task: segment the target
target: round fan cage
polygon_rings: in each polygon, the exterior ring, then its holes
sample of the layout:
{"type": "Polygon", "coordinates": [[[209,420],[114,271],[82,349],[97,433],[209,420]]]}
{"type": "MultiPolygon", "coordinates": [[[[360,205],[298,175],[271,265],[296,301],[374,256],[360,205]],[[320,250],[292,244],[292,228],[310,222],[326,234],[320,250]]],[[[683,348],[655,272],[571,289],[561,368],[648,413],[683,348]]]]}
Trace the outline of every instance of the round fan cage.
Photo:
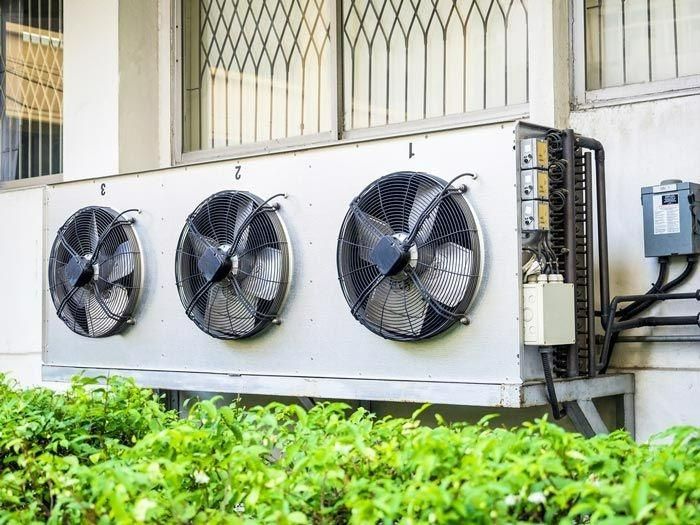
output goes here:
{"type": "Polygon", "coordinates": [[[355,318],[374,333],[391,340],[421,340],[440,334],[457,322],[469,324],[465,314],[478,289],[482,264],[482,254],[477,221],[470,206],[463,196],[466,186],[455,187],[436,177],[424,173],[398,172],[383,177],[370,184],[352,203],[341,228],[337,250],[337,261],[339,280],[345,297],[355,318]]]}
{"type": "Polygon", "coordinates": [[[58,316],[72,331],[83,336],[96,338],[109,336],[118,333],[131,323],[142,282],[140,252],[138,240],[130,219],[124,216],[132,210],[119,213],[110,208],[93,206],[81,209],[71,216],[59,230],[52,247],[49,260],[48,271],[50,294],[58,316]]]}
{"type": "Polygon", "coordinates": [[[215,194],[202,202],[188,218],[179,239],[175,264],[176,282],[180,298],[187,314],[201,330],[214,337],[222,339],[239,339],[255,335],[271,324],[278,324],[277,316],[286,296],[290,273],[290,256],[285,228],[276,212],[278,206],[268,204],[273,197],[265,201],[250,193],[230,190],[215,194]]]}

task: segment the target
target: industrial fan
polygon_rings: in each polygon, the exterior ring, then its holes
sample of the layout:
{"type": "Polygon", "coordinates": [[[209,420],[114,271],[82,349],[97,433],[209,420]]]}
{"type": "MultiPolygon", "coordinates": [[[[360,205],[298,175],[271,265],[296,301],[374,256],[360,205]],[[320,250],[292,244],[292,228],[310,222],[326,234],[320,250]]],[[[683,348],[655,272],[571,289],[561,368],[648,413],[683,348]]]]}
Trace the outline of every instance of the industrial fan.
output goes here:
{"type": "Polygon", "coordinates": [[[467,186],[454,187],[449,183],[428,174],[411,172],[396,172],[374,181],[353,200],[341,228],[337,249],[337,260],[339,279],[345,297],[355,318],[373,332],[387,339],[400,340],[417,340],[429,338],[444,331],[458,321],[467,324],[468,320],[464,315],[477,291],[481,267],[481,250],[477,223],[469,205],[462,195],[467,186]]]}
{"type": "Polygon", "coordinates": [[[277,323],[277,315],[285,299],[290,272],[290,256],[285,229],[277,213],[278,205],[270,203],[278,194],[265,201],[247,192],[235,191],[222,191],[211,196],[201,203],[187,219],[179,240],[176,255],[176,281],[180,298],[187,314],[201,330],[214,337],[224,339],[239,339],[251,336],[273,323],[277,323]]]}
{"type": "Polygon", "coordinates": [[[109,208],[92,206],[81,209],[71,216],[59,230],[52,247],[48,267],[49,289],[58,316],[72,331],[87,337],[104,337],[118,333],[131,322],[141,286],[141,266],[139,245],[132,225],[133,219],[126,218],[126,214],[138,210],[129,210],[119,213],[109,208]]]}

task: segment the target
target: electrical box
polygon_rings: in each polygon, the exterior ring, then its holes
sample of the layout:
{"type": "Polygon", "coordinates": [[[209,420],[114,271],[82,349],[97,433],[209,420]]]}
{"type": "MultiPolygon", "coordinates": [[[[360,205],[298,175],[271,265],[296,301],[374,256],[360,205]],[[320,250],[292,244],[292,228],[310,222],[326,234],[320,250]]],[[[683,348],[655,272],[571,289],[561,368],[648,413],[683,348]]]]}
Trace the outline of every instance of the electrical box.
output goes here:
{"type": "Polygon", "coordinates": [[[696,254],[700,253],[700,184],[675,180],[667,180],[656,186],[642,188],[641,192],[644,226],[644,244],[646,257],[659,257],[663,256],[696,254]]]}
{"type": "Polygon", "coordinates": [[[521,161],[520,168],[524,170],[532,168],[547,170],[549,166],[548,155],[548,144],[546,140],[533,138],[521,140],[520,149],[520,153],[521,161]]]}
{"type": "Polygon", "coordinates": [[[521,200],[541,199],[546,200],[549,198],[549,182],[548,171],[536,169],[521,170],[521,200]]]}
{"type": "Polygon", "coordinates": [[[524,343],[530,345],[547,346],[571,344],[575,343],[575,306],[574,285],[570,283],[564,283],[561,275],[541,275],[537,282],[523,284],[523,321],[524,343]]]}
{"type": "Polygon", "coordinates": [[[519,146],[520,170],[519,176],[520,186],[521,214],[521,231],[527,233],[550,230],[549,218],[549,159],[548,144],[546,140],[535,138],[527,138],[520,141],[519,146]]]}
{"type": "Polygon", "coordinates": [[[548,201],[532,200],[522,201],[522,231],[547,231],[550,229],[549,220],[549,205],[548,201]]]}

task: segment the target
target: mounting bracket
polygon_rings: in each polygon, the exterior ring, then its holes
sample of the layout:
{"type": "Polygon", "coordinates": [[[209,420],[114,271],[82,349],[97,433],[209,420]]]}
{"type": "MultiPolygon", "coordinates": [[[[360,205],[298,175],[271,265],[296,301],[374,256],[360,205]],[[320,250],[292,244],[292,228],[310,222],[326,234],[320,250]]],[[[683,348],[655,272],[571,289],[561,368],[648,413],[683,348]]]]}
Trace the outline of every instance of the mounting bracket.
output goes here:
{"type": "MultiPolygon", "coordinates": [[[[563,403],[568,415],[577,431],[587,437],[591,437],[598,434],[608,434],[609,430],[603,421],[592,399],[579,399],[563,403]]],[[[634,437],[635,432],[634,409],[634,393],[626,393],[618,396],[617,406],[618,426],[625,429],[634,437]]]]}

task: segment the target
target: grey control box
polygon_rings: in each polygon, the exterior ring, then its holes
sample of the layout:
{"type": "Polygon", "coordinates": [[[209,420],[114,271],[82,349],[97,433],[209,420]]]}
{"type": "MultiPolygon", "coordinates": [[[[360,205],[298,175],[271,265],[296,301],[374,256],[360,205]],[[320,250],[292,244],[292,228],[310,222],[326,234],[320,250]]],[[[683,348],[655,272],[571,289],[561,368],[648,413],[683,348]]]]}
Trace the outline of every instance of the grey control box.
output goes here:
{"type": "Polygon", "coordinates": [[[675,180],[663,181],[659,186],[642,187],[641,194],[644,225],[644,244],[646,257],[658,257],[662,256],[700,254],[700,184],[675,180]]]}

